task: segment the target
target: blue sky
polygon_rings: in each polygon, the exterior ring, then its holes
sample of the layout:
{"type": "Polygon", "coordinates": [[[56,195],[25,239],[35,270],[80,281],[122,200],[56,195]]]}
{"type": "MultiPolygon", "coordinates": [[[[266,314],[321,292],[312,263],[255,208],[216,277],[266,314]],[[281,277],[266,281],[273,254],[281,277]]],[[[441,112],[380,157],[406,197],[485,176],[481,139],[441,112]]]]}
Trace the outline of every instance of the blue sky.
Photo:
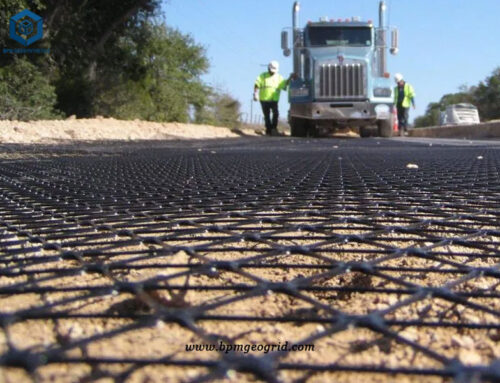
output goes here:
{"type": "MultiPolygon", "coordinates": [[[[424,113],[428,103],[439,100],[443,94],[457,91],[460,84],[475,85],[489,75],[500,63],[500,0],[386,0],[390,25],[400,29],[400,53],[396,56],[389,56],[388,70],[392,73],[401,72],[416,90],[417,109],[411,112],[412,118],[424,113]]],[[[282,28],[291,26],[291,11],[294,0],[165,0],[163,8],[165,12],[167,24],[191,35],[195,41],[205,47],[211,65],[209,73],[203,78],[206,82],[231,94],[242,103],[242,112],[249,114],[254,80],[270,60],[277,59],[281,65],[280,71],[285,77],[291,72],[292,66],[291,58],[284,58],[280,48],[280,35],[282,28]]],[[[340,18],[355,16],[378,21],[378,0],[301,0],[300,23],[302,27],[308,20],[316,20],[321,16],[340,18]]],[[[287,94],[283,92],[280,104],[280,117],[285,117],[288,110],[287,94]]],[[[260,106],[254,103],[253,110],[255,115],[260,114],[260,106]]]]}

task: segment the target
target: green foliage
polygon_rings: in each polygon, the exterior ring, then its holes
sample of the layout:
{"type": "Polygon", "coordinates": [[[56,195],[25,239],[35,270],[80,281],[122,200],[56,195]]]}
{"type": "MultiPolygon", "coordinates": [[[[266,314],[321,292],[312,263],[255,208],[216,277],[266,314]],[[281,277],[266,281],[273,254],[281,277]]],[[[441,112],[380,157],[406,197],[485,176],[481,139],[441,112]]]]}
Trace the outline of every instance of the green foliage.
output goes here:
{"type": "Polygon", "coordinates": [[[464,103],[474,103],[475,101],[474,95],[473,95],[472,91],[469,91],[465,92],[460,92],[451,94],[447,94],[443,96],[440,100],[439,105],[441,106],[441,110],[444,110],[447,106],[455,104],[464,103]]]}
{"type": "Polygon", "coordinates": [[[480,83],[475,90],[474,95],[475,101],[482,119],[486,120],[499,119],[500,117],[500,67],[493,71],[492,76],[487,77],[485,81],[480,83]]]}
{"type": "Polygon", "coordinates": [[[441,107],[441,103],[430,103],[427,108],[425,115],[415,118],[414,122],[414,126],[417,128],[422,127],[435,126],[439,125],[441,107]]]}
{"type": "MultiPolygon", "coordinates": [[[[55,0],[4,0],[0,6],[0,24],[7,25],[11,16],[24,9],[30,9],[44,18],[44,38],[34,44],[34,48],[50,48],[50,55],[0,55],[0,67],[9,68],[20,59],[33,64],[28,70],[34,70],[44,78],[44,86],[32,86],[30,100],[44,100],[41,109],[47,111],[47,105],[53,106],[53,97],[49,101],[46,85],[50,83],[54,87],[57,98],[56,107],[65,114],[80,117],[90,117],[98,115],[129,119],[138,118],[157,121],[188,121],[190,107],[201,108],[208,103],[209,89],[202,82],[200,76],[207,72],[209,64],[204,49],[189,36],[155,21],[161,4],[160,0],[116,0],[87,2],[55,0]]],[[[0,28],[0,41],[4,47],[19,47],[8,35],[8,28],[0,28]]],[[[25,73],[11,70],[9,74],[9,82],[21,81],[25,73]],[[20,76],[16,81],[12,76],[20,76]]],[[[0,83],[1,90],[7,87],[7,83],[0,83]]],[[[15,102],[29,102],[18,97],[15,102]]],[[[9,108],[9,115],[14,114],[9,108]]]]}
{"type": "Polygon", "coordinates": [[[191,37],[163,25],[143,23],[140,30],[131,30],[111,52],[111,57],[120,57],[121,64],[126,70],[117,73],[115,65],[103,65],[97,76],[100,80],[97,92],[95,112],[104,116],[108,115],[123,118],[138,118],[155,121],[173,121],[188,122],[189,105],[201,105],[205,103],[208,94],[199,77],[208,70],[208,63],[202,47],[194,43],[191,37]]]}
{"type": "Polygon", "coordinates": [[[200,106],[196,109],[195,122],[202,124],[206,124],[234,128],[238,127],[240,123],[240,110],[241,104],[234,98],[230,94],[223,92],[220,93],[212,91],[207,103],[204,105],[200,106]]]}
{"type": "Polygon", "coordinates": [[[0,119],[23,120],[44,119],[55,118],[61,115],[53,109],[56,102],[55,88],[51,85],[46,77],[40,72],[36,66],[24,59],[17,59],[8,65],[0,68],[0,92],[2,96],[0,99],[0,119]]]}

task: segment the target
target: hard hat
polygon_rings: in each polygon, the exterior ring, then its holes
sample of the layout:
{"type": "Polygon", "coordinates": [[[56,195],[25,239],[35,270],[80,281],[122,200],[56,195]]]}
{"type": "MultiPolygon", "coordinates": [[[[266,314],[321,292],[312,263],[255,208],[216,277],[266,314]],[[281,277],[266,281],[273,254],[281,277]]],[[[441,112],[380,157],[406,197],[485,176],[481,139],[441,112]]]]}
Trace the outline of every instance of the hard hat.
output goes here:
{"type": "Polygon", "coordinates": [[[394,77],[394,78],[397,83],[403,80],[403,75],[400,73],[396,73],[394,77]]]}
{"type": "Polygon", "coordinates": [[[268,68],[271,73],[276,73],[279,69],[279,63],[276,61],[274,60],[269,63],[268,68]]]}

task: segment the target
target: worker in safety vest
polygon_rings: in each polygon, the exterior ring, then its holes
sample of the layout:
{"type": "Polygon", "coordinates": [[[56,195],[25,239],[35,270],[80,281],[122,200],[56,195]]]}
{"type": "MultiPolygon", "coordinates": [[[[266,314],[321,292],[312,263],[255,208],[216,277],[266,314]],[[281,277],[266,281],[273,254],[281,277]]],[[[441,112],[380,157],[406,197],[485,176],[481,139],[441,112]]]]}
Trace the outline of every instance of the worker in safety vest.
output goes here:
{"type": "Polygon", "coordinates": [[[401,135],[407,135],[407,128],[409,116],[410,103],[415,110],[415,92],[412,86],[404,81],[403,74],[397,73],[394,77],[395,81],[397,85],[394,89],[394,103],[397,108],[398,123],[399,129],[401,135]]]}
{"type": "Polygon", "coordinates": [[[268,71],[261,74],[256,79],[254,87],[254,101],[260,101],[265,119],[266,135],[277,135],[278,133],[277,128],[279,115],[278,106],[281,91],[287,89],[290,81],[294,76],[292,73],[286,81],[278,72],[279,68],[279,63],[276,61],[271,61],[268,66],[268,71]],[[272,120],[270,115],[272,110],[272,120]]]}

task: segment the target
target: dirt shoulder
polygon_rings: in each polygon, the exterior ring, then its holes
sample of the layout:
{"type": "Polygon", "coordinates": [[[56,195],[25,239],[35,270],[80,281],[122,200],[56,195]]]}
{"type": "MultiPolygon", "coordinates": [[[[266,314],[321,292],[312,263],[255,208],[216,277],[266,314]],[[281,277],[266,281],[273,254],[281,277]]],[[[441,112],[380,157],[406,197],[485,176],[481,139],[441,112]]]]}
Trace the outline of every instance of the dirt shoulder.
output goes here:
{"type": "Polygon", "coordinates": [[[200,125],[177,123],[160,123],[137,120],[129,121],[118,120],[110,118],[78,119],[69,119],[63,120],[35,121],[24,122],[0,120],[0,143],[33,144],[51,144],[75,141],[95,141],[118,140],[128,141],[155,140],[225,138],[243,136],[254,136],[258,134],[253,130],[234,130],[224,127],[217,127],[206,125],[200,125]]]}

